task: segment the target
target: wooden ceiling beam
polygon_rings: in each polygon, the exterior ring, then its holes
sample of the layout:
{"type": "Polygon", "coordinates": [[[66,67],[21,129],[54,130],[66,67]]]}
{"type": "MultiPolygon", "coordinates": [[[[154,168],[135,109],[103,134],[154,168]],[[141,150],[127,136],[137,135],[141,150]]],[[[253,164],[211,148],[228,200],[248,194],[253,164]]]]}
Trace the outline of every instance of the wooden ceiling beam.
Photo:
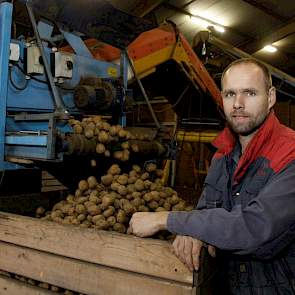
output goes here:
{"type": "Polygon", "coordinates": [[[252,54],[258,51],[264,47],[265,45],[274,43],[287,37],[293,34],[295,34],[295,19],[293,19],[293,21],[288,24],[285,25],[276,31],[272,33],[253,42],[251,42],[241,48],[247,53],[252,54]]]}
{"type": "Polygon", "coordinates": [[[121,9],[122,10],[135,16],[142,17],[149,13],[165,1],[166,0],[141,0],[131,1],[113,0],[109,0],[109,2],[117,8],[121,9]]]}
{"type": "Polygon", "coordinates": [[[265,4],[260,3],[255,0],[243,0],[241,1],[245,2],[253,7],[254,7],[265,13],[270,16],[271,16],[276,19],[281,21],[284,22],[288,21],[288,18],[278,13],[267,6],[263,5],[265,4]]]}

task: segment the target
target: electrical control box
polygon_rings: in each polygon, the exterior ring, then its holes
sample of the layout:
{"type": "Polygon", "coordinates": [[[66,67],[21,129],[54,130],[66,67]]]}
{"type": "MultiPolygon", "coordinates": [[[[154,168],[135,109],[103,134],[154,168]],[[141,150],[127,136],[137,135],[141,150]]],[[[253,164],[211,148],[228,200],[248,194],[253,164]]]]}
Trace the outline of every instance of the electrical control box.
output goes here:
{"type": "Polygon", "coordinates": [[[29,74],[43,74],[44,72],[44,67],[43,65],[41,53],[39,48],[35,45],[30,45],[27,47],[26,54],[26,72],[29,74]]]}
{"type": "Polygon", "coordinates": [[[52,73],[53,77],[58,78],[72,78],[73,72],[73,67],[74,63],[73,62],[73,58],[72,54],[61,52],[55,52],[51,54],[51,63],[52,73]]]}
{"type": "Polygon", "coordinates": [[[15,62],[19,60],[20,58],[20,48],[19,44],[14,43],[10,43],[10,53],[9,60],[11,61],[15,61],[15,62]]]}

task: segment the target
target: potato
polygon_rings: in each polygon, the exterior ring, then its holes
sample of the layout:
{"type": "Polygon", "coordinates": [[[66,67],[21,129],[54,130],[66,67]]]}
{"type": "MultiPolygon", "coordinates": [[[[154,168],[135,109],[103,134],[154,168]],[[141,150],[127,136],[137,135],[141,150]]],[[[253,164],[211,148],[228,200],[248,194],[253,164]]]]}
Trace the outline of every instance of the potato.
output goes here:
{"type": "Polygon", "coordinates": [[[67,202],[71,204],[73,204],[75,201],[75,196],[74,196],[70,194],[69,194],[66,199],[67,202]]]}
{"type": "Polygon", "coordinates": [[[117,180],[118,183],[122,185],[126,185],[128,181],[128,176],[124,175],[120,175],[117,180]]]}
{"type": "Polygon", "coordinates": [[[152,184],[153,183],[149,180],[145,180],[144,183],[144,185],[145,189],[149,189],[152,184]]]}
{"type": "Polygon", "coordinates": [[[89,186],[87,181],[85,180],[81,180],[78,185],[79,190],[82,192],[86,191],[87,189],[88,191],[89,186]]]}
{"type": "Polygon", "coordinates": [[[138,208],[142,203],[141,204],[141,199],[140,198],[136,198],[132,200],[131,199],[131,204],[136,208],[138,208]]]}
{"type": "Polygon", "coordinates": [[[106,157],[110,157],[111,156],[111,152],[109,150],[105,150],[104,155],[106,157]]]}
{"type": "Polygon", "coordinates": [[[185,204],[182,200],[182,202],[180,202],[172,207],[172,211],[184,211],[185,209],[185,204]]]}
{"type": "Polygon", "coordinates": [[[114,158],[120,160],[122,160],[123,156],[123,152],[121,151],[115,151],[113,155],[114,158]]]}
{"type": "Polygon", "coordinates": [[[96,205],[92,205],[92,206],[87,207],[87,211],[89,214],[89,215],[93,216],[97,215],[101,213],[101,209],[96,205]]]}
{"type": "Polygon", "coordinates": [[[90,163],[91,167],[96,167],[97,165],[97,163],[95,159],[91,159],[90,163]]]}
{"type": "Polygon", "coordinates": [[[131,215],[136,212],[136,208],[129,202],[127,204],[126,202],[123,206],[123,210],[125,211],[126,215],[131,215]]]}
{"type": "Polygon", "coordinates": [[[145,168],[146,171],[150,173],[151,172],[152,172],[156,171],[157,167],[157,165],[153,163],[148,163],[145,168]]]}
{"type": "Polygon", "coordinates": [[[92,120],[96,125],[97,122],[101,122],[102,120],[101,116],[97,115],[95,115],[92,119],[92,120]]]}
{"type": "Polygon", "coordinates": [[[38,207],[36,210],[36,215],[39,216],[43,215],[45,213],[45,209],[42,207],[38,207]]]}
{"type": "Polygon", "coordinates": [[[51,217],[52,219],[57,218],[63,218],[64,216],[61,210],[56,210],[51,212],[51,217]]]}
{"type": "Polygon", "coordinates": [[[170,211],[171,207],[171,205],[169,201],[168,200],[164,202],[166,203],[163,204],[163,206],[167,211],[170,211]]]}
{"type": "Polygon", "coordinates": [[[158,207],[158,209],[157,207],[155,211],[157,212],[168,211],[166,209],[162,207],[158,207]]]}
{"type": "Polygon", "coordinates": [[[113,191],[118,191],[118,190],[120,186],[120,184],[116,182],[111,183],[111,186],[110,186],[113,191]]]}
{"type": "Polygon", "coordinates": [[[78,204],[84,204],[87,200],[88,202],[88,197],[83,196],[78,198],[77,197],[76,202],[78,204]]]}
{"type": "Polygon", "coordinates": [[[160,200],[160,196],[158,191],[151,191],[150,194],[152,195],[152,199],[156,201],[159,201],[160,200]]]}
{"type": "Polygon", "coordinates": [[[99,229],[100,230],[104,230],[108,229],[109,225],[109,223],[105,220],[101,220],[103,219],[99,220],[95,223],[95,228],[99,229]]]}
{"type": "Polygon", "coordinates": [[[174,196],[173,194],[169,200],[170,204],[173,205],[177,205],[175,204],[179,203],[180,199],[175,193],[174,196]]]}
{"type": "Polygon", "coordinates": [[[84,133],[85,137],[89,139],[93,137],[94,135],[94,131],[91,127],[90,129],[88,126],[84,129],[84,133]]]}
{"type": "Polygon", "coordinates": [[[77,124],[73,126],[73,130],[75,134],[82,134],[83,132],[83,127],[79,124],[77,124]]]}
{"type": "Polygon", "coordinates": [[[128,183],[130,184],[134,184],[136,182],[137,178],[138,177],[132,176],[128,178],[128,183]]]}
{"type": "Polygon", "coordinates": [[[142,194],[139,192],[134,192],[133,191],[132,196],[134,199],[137,198],[141,198],[142,194]]]}
{"type": "Polygon", "coordinates": [[[134,165],[133,164],[132,169],[138,173],[141,173],[141,169],[140,166],[136,165],[134,165]]]}
{"type": "Polygon", "coordinates": [[[86,215],[84,214],[79,214],[77,217],[77,218],[80,222],[85,220],[86,219],[86,215]]]}
{"type": "Polygon", "coordinates": [[[113,206],[109,206],[103,213],[103,216],[107,218],[113,215],[115,211],[115,208],[113,206]]]}
{"type": "Polygon", "coordinates": [[[116,223],[115,225],[114,223],[113,230],[118,232],[121,233],[125,233],[126,231],[126,227],[121,223],[116,223]]]}
{"type": "Polygon", "coordinates": [[[139,173],[137,171],[133,170],[132,169],[129,173],[129,176],[130,178],[133,177],[137,179],[139,177],[139,173]]]}
{"type": "Polygon", "coordinates": [[[121,145],[122,149],[129,149],[129,142],[123,142],[121,145]]]}
{"type": "Polygon", "coordinates": [[[95,204],[99,204],[100,202],[100,201],[99,197],[98,197],[93,194],[91,196],[90,194],[89,201],[94,203],[95,204]]]}
{"type": "Polygon", "coordinates": [[[128,184],[127,186],[127,190],[129,194],[131,194],[136,191],[135,185],[133,184],[128,184]]]}
{"type": "Polygon", "coordinates": [[[109,225],[110,226],[114,226],[114,225],[117,221],[115,216],[109,216],[107,219],[107,221],[109,225]]]}
{"type": "Polygon", "coordinates": [[[113,180],[113,176],[112,174],[108,174],[101,177],[101,182],[106,186],[112,185],[111,184],[113,180]]]}
{"type": "Polygon", "coordinates": [[[144,190],[144,184],[143,180],[139,179],[134,183],[136,184],[134,184],[137,191],[141,191],[144,190]]]}
{"type": "Polygon", "coordinates": [[[147,204],[150,209],[154,209],[154,210],[158,208],[159,206],[157,202],[156,201],[152,201],[147,204]]]}
{"type": "Polygon", "coordinates": [[[99,214],[99,215],[92,216],[92,222],[96,224],[99,220],[105,220],[105,217],[103,215],[99,214]]]}
{"type": "Polygon", "coordinates": [[[127,131],[126,131],[123,129],[122,129],[118,131],[118,136],[121,138],[123,138],[127,136],[127,131]]]}
{"type": "Polygon", "coordinates": [[[74,207],[73,206],[72,204],[67,204],[63,205],[60,209],[61,210],[63,214],[68,214],[70,208],[74,207]]]}
{"type": "Polygon", "coordinates": [[[75,211],[79,214],[83,214],[87,212],[86,207],[84,205],[80,204],[78,204],[77,206],[76,204],[75,211]]]}
{"type": "Polygon", "coordinates": [[[119,175],[121,173],[121,169],[120,169],[119,165],[115,164],[111,166],[108,171],[108,174],[117,175],[119,175]]]}
{"type": "Polygon", "coordinates": [[[94,189],[97,185],[97,179],[93,176],[91,176],[87,178],[88,185],[90,189],[94,189]]]}
{"type": "Polygon", "coordinates": [[[143,195],[143,199],[147,202],[151,202],[153,199],[153,197],[151,193],[149,192],[143,195]]]}
{"type": "Polygon", "coordinates": [[[98,141],[102,143],[107,143],[109,140],[109,136],[107,132],[103,130],[99,132],[98,137],[98,141]]]}
{"type": "Polygon", "coordinates": [[[103,122],[102,127],[102,129],[106,130],[104,131],[109,131],[111,126],[110,125],[109,123],[105,122],[103,122]]]}
{"type": "Polygon", "coordinates": [[[101,205],[102,209],[105,209],[113,204],[115,199],[114,196],[113,196],[109,194],[108,194],[104,196],[103,196],[102,200],[102,204],[101,205]]]}
{"type": "Polygon", "coordinates": [[[119,209],[120,208],[120,204],[119,199],[115,199],[114,204],[113,204],[115,208],[115,209],[119,209]]]}
{"type": "Polygon", "coordinates": [[[96,153],[101,154],[105,153],[105,149],[106,151],[104,144],[100,143],[99,142],[96,146],[96,153]]]}
{"type": "Polygon", "coordinates": [[[141,177],[142,180],[147,180],[149,178],[149,174],[150,173],[146,172],[142,174],[141,177]]]}
{"type": "Polygon", "coordinates": [[[118,188],[118,193],[122,196],[123,196],[127,195],[128,191],[126,187],[122,185],[121,184],[118,188]]]}
{"type": "Polygon", "coordinates": [[[117,126],[111,126],[109,130],[109,134],[112,136],[116,136],[118,131],[118,130],[117,126]]]}
{"type": "Polygon", "coordinates": [[[82,191],[79,189],[78,188],[75,192],[75,197],[77,198],[82,196],[82,191]]]}
{"type": "Polygon", "coordinates": [[[138,207],[138,211],[141,212],[149,212],[150,211],[149,208],[143,205],[141,205],[138,207]]]}
{"type": "Polygon", "coordinates": [[[119,210],[116,217],[118,223],[124,223],[128,221],[128,219],[127,219],[125,211],[121,209],[119,209],[119,210]]]}
{"type": "Polygon", "coordinates": [[[129,150],[125,149],[122,151],[122,156],[121,160],[124,161],[128,161],[129,159],[130,154],[129,150]]]}

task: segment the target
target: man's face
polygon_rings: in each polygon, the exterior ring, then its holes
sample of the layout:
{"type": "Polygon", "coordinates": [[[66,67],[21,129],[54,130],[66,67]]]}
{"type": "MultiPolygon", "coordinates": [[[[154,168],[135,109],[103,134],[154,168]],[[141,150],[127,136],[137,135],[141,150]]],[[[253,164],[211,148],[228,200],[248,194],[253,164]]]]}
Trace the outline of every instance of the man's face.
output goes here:
{"type": "Polygon", "coordinates": [[[255,131],[265,119],[275,102],[275,89],[266,90],[263,72],[257,65],[249,63],[237,64],[230,68],[225,74],[222,83],[223,88],[222,92],[224,113],[225,113],[226,119],[233,131],[240,135],[249,135],[255,131]]]}

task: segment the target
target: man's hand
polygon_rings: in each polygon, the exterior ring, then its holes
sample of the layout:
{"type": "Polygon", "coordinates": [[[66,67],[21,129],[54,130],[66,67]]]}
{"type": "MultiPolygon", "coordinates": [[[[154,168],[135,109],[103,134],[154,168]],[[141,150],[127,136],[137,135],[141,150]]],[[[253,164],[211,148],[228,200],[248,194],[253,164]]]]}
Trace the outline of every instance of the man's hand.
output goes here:
{"type": "Polygon", "coordinates": [[[129,223],[128,233],[131,233],[139,237],[145,237],[150,236],[161,230],[163,230],[167,228],[167,221],[169,212],[163,212],[165,211],[161,212],[152,212],[154,213],[142,212],[134,213],[129,223]]]}
{"type": "MultiPolygon", "coordinates": [[[[173,244],[173,250],[176,256],[187,266],[190,271],[197,270],[199,269],[200,265],[200,256],[202,248],[205,246],[205,243],[201,241],[188,236],[177,236],[174,241],[173,244]]],[[[216,256],[215,249],[215,247],[209,245],[208,247],[208,251],[211,256],[214,257],[216,256]]]]}

